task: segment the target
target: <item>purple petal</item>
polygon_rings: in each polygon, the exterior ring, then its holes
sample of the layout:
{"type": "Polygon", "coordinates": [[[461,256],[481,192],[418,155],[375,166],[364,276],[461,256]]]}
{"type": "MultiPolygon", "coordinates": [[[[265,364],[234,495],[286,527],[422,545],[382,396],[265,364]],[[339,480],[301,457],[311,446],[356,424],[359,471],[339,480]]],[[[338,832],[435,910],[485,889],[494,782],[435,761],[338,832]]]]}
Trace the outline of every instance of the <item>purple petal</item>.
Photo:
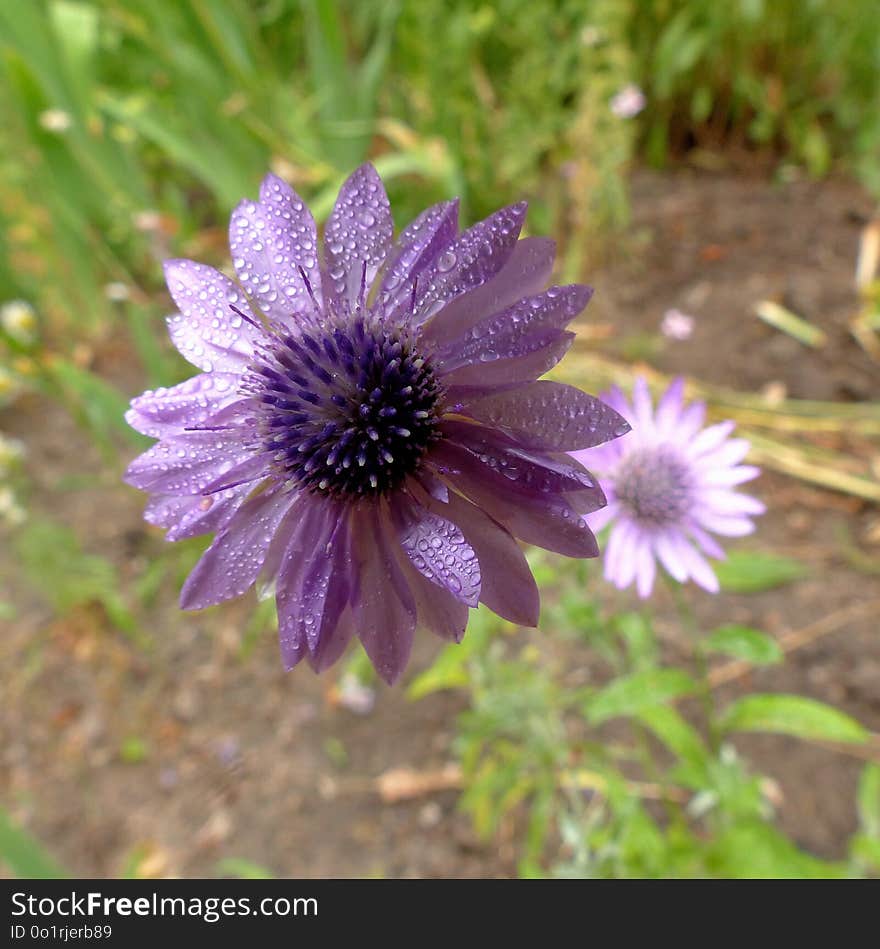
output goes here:
{"type": "Polygon", "coordinates": [[[690,524],[688,530],[705,554],[718,559],[725,559],[726,555],[723,549],[717,541],[710,535],[694,524],[690,524]]]}
{"type": "Polygon", "coordinates": [[[622,570],[627,560],[632,558],[633,554],[636,531],[632,524],[626,520],[621,520],[614,525],[610,534],[604,556],[603,571],[604,579],[621,589],[626,585],[622,580],[622,570]]]}
{"type": "Polygon", "coordinates": [[[677,377],[669,386],[658,402],[655,418],[655,423],[658,431],[668,434],[674,432],[684,404],[683,400],[684,384],[684,377],[677,377]]]}
{"type": "Polygon", "coordinates": [[[245,290],[267,316],[290,326],[294,315],[310,313],[314,307],[300,268],[304,271],[315,296],[320,298],[321,280],[317,257],[317,235],[315,221],[302,199],[286,182],[271,173],[262,181],[259,202],[242,201],[232,213],[229,234],[230,249],[237,275],[245,290]]]}
{"type": "Polygon", "coordinates": [[[300,620],[310,652],[310,663],[316,671],[321,671],[333,664],[345,649],[354,631],[353,619],[349,613],[347,622],[340,622],[352,594],[352,557],[348,517],[341,512],[331,515],[331,530],[308,560],[308,565],[304,571],[300,590],[301,608],[300,620]]]}
{"type": "MultiPolygon", "coordinates": [[[[586,519],[590,528],[594,533],[598,533],[614,520],[618,512],[618,506],[609,500],[606,506],[589,513],[589,515],[586,519]]],[[[607,486],[603,489],[607,492],[607,486]]]]}
{"type": "Polygon", "coordinates": [[[470,607],[476,607],[480,599],[481,569],[475,553],[457,525],[436,513],[401,498],[397,500],[394,510],[400,544],[412,564],[418,572],[433,583],[443,588],[470,607]]]}
{"type": "Polygon", "coordinates": [[[626,541],[620,541],[624,545],[615,565],[616,585],[621,589],[631,586],[636,577],[637,571],[645,556],[646,551],[649,545],[649,541],[644,532],[631,525],[624,525],[629,527],[626,541]]]}
{"type": "Polygon", "coordinates": [[[465,495],[514,535],[529,543],[573,557],[594,557],[598,555],[598,547],[594,536],[583,519],[577,515],[564,497],[554,494],[533,494],[505,485],[505,478],[490,479],[485,476],[487,467],[461,449],[450,455],[440,450],[456,447],[440,445],[432,454],[431,460],[438,470],[465,495]]]}
{"type": "Polygon", "coordinates": [[[174,259],[165,262],[164,268],[168,289],[181,312],[168,318],[169,333],[176,347],[189,362],[206,372],[217,370],[241,374],[254,352],[254,347],[263,335],[256,325],[249,322],[229,308],[233,304],[247,317],[254,318],[239,287],[223,274],[211,267],[188,260],[174,259]]]}
{"type": "Polygon", "coordinates": [[[715,490],[702,490],[697,493],[697,510],[706,509],[723,516],[732,515],[760,515],[766,512],[766,506],[760,501],[752,496],[723,489],[715,490]]]}
{"type": "Polygon", "coordinates": [[[761,469],[755,466],[743,465],[742,466],[719,468],[702,473],[701,478],[701,485],[709,487],[733,487],[754,479],[760,475],[761,469]]]}
{"type": "Polygon", "coordinates": [[[412,293],[412,281],[419,276],[424,269],[432,264],[443,249],[454,240],[458,232],[458,217],[459,201],[455,200],[437,204],[429,208],[404,229],[389,256],[379,290],[379,298],[387,313],[393,313],[400,304],[409,305],[412,293]]]}
{"type": "MultiPolygon", "coordinates": [[[[324,619],[315,652],[308,654],[309,665],[317,672],[322,672],[336,663],[341,657],[352,638],[356,635],[355,620],[351,610],[347,605],[338,617],[333,626],[327,621],[327,617],[332,615],[331,611],[325,610],[324,619]]],[[[328,602],[330,606],[336,601],[332,599],[328,602]]]]}
{"type": "Polygon", "coordinates": [[[304,621],[306,612],[311,609],[311,603],[304,602],[303,588],[306,575],[316,569],[321,570],[320,563],[330,555],[327,545],[337,521],[335,506],[315,501],[309,495],[297,507],[297,518],[289,519],[282,527],[291,527],[291,533],[278,569],[276,595],[279,630],[279,641],[285,668],[290,669],[309,652],[307,625],[304,621]]]}
{"type": "Polygon", "coordinates": [[[699,469],[704,470],[720,467],[728,467],[736,465],[745,458],[751,447],[747,439],[729,439],[714,449],[703,453],[694,459],[694,463],[699,469]]]}
{"type": "Polygon", "coordinates": [[[503,489],[513,489],[525,493],[544,493],[591,490],[601,494],[594,481],[581,465],[567,455],[564,460],[524,449],[500,433],[486,427],[462,422],[445,421],[440,429],[446,440],[437,447],[435,455],[454,467],[459,463],[466,463],[490,484],[496,484],[503,489]]]}
{"type": "Polygon", "coordinates": [[[251,490],[251,485],[241,485],[236,488],[207,497],[188,495],[155,495],[146,506],[144,514],[146,522],[168,529],[165,539],[170,542],[193,537],[206,533],[222,530],[241,505],[251,490]]]}
{"type": "MultiPolygon", "coordinates": [[[[450,338],[442,345],[437,345],[433,360],[437,368],[448,373],[465,366],[501,358],[514,358],[536,349],[535,339],[546,342],[555,337],[586,305],[592,293],[590,288],[579,285],[552,288],[539,295],[522,298],[512,305],[481,319],[462,333],[450,338]]],[[[447,311],[457,307],[460,301],[455,301],[431,322],[422,337],[430,345],[433,341],[432,330],[436,323],[447,326],[447,311]]],[[[489,284],[459,299],[466,302],[478,296],[504,277],[504,272],[489,284]]],[[[528,239],[520,242],[518,247],[528,243],[528,239]]],[[[488,312],[484,306],[479,312],[488,312]]]]}
{"type": "Polygon", "coordinates": [[[364,164],[354,171],[342,186],[334,208],[327,222],[324,235],[325,295],[329,308],[334,309],[334,302],[342,302],[352,311],[360,299],[362,288],[365,296],[388,252],[393,234],[393,224],[388,200],[383,183],[372,165],[364,164]]]}
{"type": "Polygon", "coordinates": [[[704,509],[697,511],[694,515],[700,526],[723,536],[745,536],[752,533],[756,527],[748,517],[740,516],[719,514],[709,510],[704,509]]]}
{"type": "Polygon", "coordinates": [[[495,394],[469,404],[466,410],[467,415],[489,425],[499,428],[526,448],[548,451],[572,451],[591,447],[622,435],[630,430],[630,425],[614,410],[601,401],[570,385],[549,381],[538,381],[516,389],[495,394]]]}
{"type": "Polygon", "coordinates": [[[281,519],[290,508],[293,498],[290,494],[279,491],[262,493],[243,504],[222,533],[218,534],[187,579],[181,592],[180,605],[183,610],[201,609],[240,595],[252,586],[266,556],[266,552],[281,519]]]}
{"type": "MultiPolygon", "coordinates": [[[[501,316],[506,308],[541,289],[546,283],[552,271],[555,254],[555,242],[545,238],[526,238],[513,244],[506,262],[491,279],[458,296],[437,312],[424,328],[422,338],[426,344],[442,349],[454,347],[477,325],[481,325],[494,316],[501,316]]],[[[456,251],[450,248],[450,255],[456,251]]]]}
{"type": "Polygon", "coordinates": [[[243,398],[238,389],[240,375],[231,373],[213,372],[199,374],[173,387],[149,390],[132,400],[131,407],[125,414],[126,421],[138,432],[154,438],[159,438],[178,433],[184,428],[204,425],[212,415],[221,409],[243,398]]]}
{"type": "Polygon", "coordinates": [[[464,636],[469,615],[469,607],[445,589],[428,580],[406,559],[403,565],[406,580],[412,592],[417,610],[418,625],[423,626],[442,639],[449,641],[460,642],[464,636]]]}
{"type": "Polygon", "coordinates": [[[693,458],[712,451],[719,447],[728,437],[735,428],[735,422],[728,420],[717,423],[702,430],[688,445],[688,452],[693,458]]]}
{"type": "Polygon", "coordinates": [[[639,433],[648,436],[654,431],[653,405],[649,388],[646,380],[641,376],[637,376],[634,383],[632,401],[634,413],[634,424],[639,429],[639,433]]]}
{"type": "Polygon", "coordinates": [[[674,537],[667,533],[660,533],[654,537],[652,542],[655,551],[666,571],[679,583],[685,582],[688,576],[688,570],[685,562],[680,553],[678,534],[674,537]]]}
{"type": "Polygon", "coordinates": [[[574,332],[546,330],[547,335],[535,334],[521,347],[527,350],[526,354],[509,358],[501,357],[462,368],[445,376],[443,382],[447,390],[449,402],[453,402],[457,399],[467,399],[487,394],[491,391],[512,388],[524,383],[533,381],[550,370],[564,357],[575,337],[574,332]],[[530,346],[534,346],[533,351],[527,351],[530,346]]]}
{"type": "Polygon", "coordinates": [[[656,563],[649,543],[645,542],[639,547],[638,561],[636,567],[636,584],[639,597],[643,599],[647,598],[652,591],[656,573],[656,563]]]}
{"type": "Polygon", "coordinates": [[[514,250],[524,221],[527,207],[525,201],[500,210],[462,233],[441,255],[420,281],[415,303],[414,324],[424,322],[456,297],[486,283],[504,267],[514,250]]]}
{"type": "Polygon", "coordinates": [[[707,561],[690,543],[682,538],[678,546],[679,550],[679,555],[687,568],[690,577],[701,587],[709,592],[718,592],[720,588],[717,578],[707,561]]]}
{"type": "Polygon", "coordinates": [[[694,402],[683,409],[675,428],[675,436],[677,441],[682,444],[688,443],[702,428],[706,413],[706,405],[702,402],[694,402]]]}
{"type": "Polygon", "coordinates": [[[343,623],[342,618],[351,597],[352,587],[352,561],[348,517],[331,501],[313,501],[306,497],[298,510],[297,519],[278,571],[276,598],[279,612],[279,637],[282,644],[282,653],[287,652],[299,657],[303,647],[308,650],[310,664],[317,671],[321,671],[334,663],[343,652],[353,632],[351,616],[343,623]]]}
{"type": "Polygon", "coordinates": [[[390,685],[401,675],[410,655],[416,621],[416,608],[415,601],[404,574],[392,551],[389,536],[393,530],[374,508],[356,512],[357,523],[352,527],[359,545],[358,556],[360,568],[357,589],[352,604],[360,639],[377,672],[390,685]]]}
{"type": "Polygon", "coordinates": [[[243,444],[242,433],[238,431],[209,432],[205,431],[193,431],[164,439],[134,460],[127,469],[124,478],[132,486],[155,493],[200,495],[203,489],[237,465],[253,456],[253,449],[243,444]]]}
{"type": "Polygon", "coordinates": [[[480,600],[495,613],[516,624],[533,627],[537,625],[540,611],[540,598],[538,589],[522,550],[509,532],[470,502],[454,493],[448,495],[449,518],[459,525],[465,537],[475,551],[480,564],[482,576],[480,600]]]}

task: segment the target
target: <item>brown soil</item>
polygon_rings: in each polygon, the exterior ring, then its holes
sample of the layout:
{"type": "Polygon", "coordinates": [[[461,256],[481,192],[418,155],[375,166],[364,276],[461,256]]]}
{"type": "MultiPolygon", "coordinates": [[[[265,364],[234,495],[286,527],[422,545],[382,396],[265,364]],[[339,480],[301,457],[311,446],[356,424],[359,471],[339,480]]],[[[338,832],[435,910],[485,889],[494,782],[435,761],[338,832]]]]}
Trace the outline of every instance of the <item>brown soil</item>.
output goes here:
{"type": "MultiPolygon", "coordinates": [[[[509,841],[479,843],[449,790],[394,804],[382,802],[373,779],[392,768],[439,769],[450,759],[459,697],[444,694],[409,703],[402,688],[380,689],[373,713],[360,717],[333,702],[335,674],[319,679],[304,668],[284,676],[271,638],[263,635],[244,659],[240,649],[254,602],[248,599],[198,614],[180,614],[176,608],[177,579],[169,576],[145,618],[153,649],[139,647],[112,629],[96,606],[55,617],[6,547],[0,551],[0,572],[11,577],[16,614],[0,640],[0,799],[74,874],[109,877],[131,872],[189,876],[217,874],[221,859],[246,858],[281,876],[494,876],[514,873],[516,855],[509,841]],[[127,761],[119,750],[132,735],[144,740],[145,753],[127,761]]],[[[844,325],[855,304],[852,279],[860,222],[872,208],[861,191],[843,183],[776,185],[738,179],[682,174],[635,177],[632,251],[599,273],[589,320],[614,324],[613,347],[657,331],[665,309],[676,306],[697,318],[692,339],[668,343],[651,357],[657,367],[752,390],[780,381],[794,397],[875,400],[880,392],[880,371],[851,340],[844,325]],[[828,332],[829,346],[815,353],[762,324],[750,311],[754,300],[775,297],[828,332]]],[[[880,597],[880,579],[850,566],[837,539],[842,526],[875,557],[866,539],[877,521],[877,511],[850,499],[765,474],[756,489],[771,507],[751,545],[799,556],[811,565],[811,577],[787,588],[750,596],[692,597],[705,624],[739,621],[780,634],[854,603],[880,597]]],[[[162,540],[141,521],[142,497],[125,487],[60,408],[26,400],[0,420],[5,431],[27,442],[33,513],[53,517],[75,528],[87,550],[110,557],[128,581],[161,549],[162,540]],[[71,488],[70,476],[87,476],[86,487],[71,488]]],[[[779,737],[740,742],[757,767],[777,780],[783,795],[780,823],[804,846],[826,856],[840,855],[855,824],[853,793],[861,762],[852,757],[779,737]]],[[[841,624],[836,632],[793,654],[784,666],[753,673],[722,690],[722,698],[749,689],[791,691],[834,702],[876,731],[880,730],[880,631],[876,614],[841,624]]],[[[661,594],[658,625],[673,650],[677,631],[661,594]]],[[[424,668],[437,647],[423,635],[412,668],[424,668]]]]}

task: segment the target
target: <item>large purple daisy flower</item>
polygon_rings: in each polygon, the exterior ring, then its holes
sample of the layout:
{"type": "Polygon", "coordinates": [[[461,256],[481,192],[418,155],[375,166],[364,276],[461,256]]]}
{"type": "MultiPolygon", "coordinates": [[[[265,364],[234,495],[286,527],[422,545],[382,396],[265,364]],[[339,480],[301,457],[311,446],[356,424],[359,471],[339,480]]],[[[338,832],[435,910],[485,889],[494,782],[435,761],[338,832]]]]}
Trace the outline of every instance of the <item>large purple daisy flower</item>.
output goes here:
{"type": "Polygon", "coordinates": [[[363,165],[345,182],[326,226],[321,257],[313,217],[295,191],[274,175],[263,180],[259,202],[243,201],[232,214],[230,244],[238,284],[209,266],[180,259],[166,262],[166,281],[180,313],[169,318],[170,338],[201,373],[171,389],[147,392],[133,400],[127,419],[136,430],[161,440],[131,464],[127,482],[153,494],[144,516],[175,540],[209,532],[217,535],[187,580],[180,599],[183,609],[199,609],[244,593],[252,585],[275,591],[282,657],[287,669],[306,657],[317,671],[333,663],[356,634],[382,677],[393,682],[406,664],[417,622],[449,640],[461,640],[470,609],[480,602],[515,623],[535,625],[539,608],[538,590],[515,538],[578,558],[597,556],[596,539],[581,516],[605,504],[603,492],[586,470],[565,452],[606,442],[630,427],[611,407],[571,386],[536,379],[560,360],[574,337],[565,327],[587,304],[592,290],[578,285],[542,289],[551,271],[555,244],[544,238],[519,239],[527,205],[516,203],[459,234],[455,200],[426,209],[392,244],[393,224],[384,187],[372,165],[363,165]]]}
{"type": "Polygon", "coordinates": [[[753,532],[752,516],[762,514],[766,507],[758,500],[735,490],[735,486],[753,479],[761,472],[757,467],[740,464],[750,448],[748,440],[729,437],[735,426],[728,420],[702,429],[706,405],[698,402],[686,405],[683,399],[683,379],[675,380],[660,399],[655,411],[646,381],[640,377],[635,380],[632,405],[616,386],[602,397],[633,424],[633,431],[618,441],[574,454],[576,458],[596,471],[608,499],[607,506],[586,518],[594,531],[613,524],[604,558],[604,578],[623,589],[635,581],[639,595],[646,598],[653,588],[658,560],[678,583],[691,579],[709,592],[718,592],[718,581],[705,556],[724,558],[724,551],[709,532],[724,536],[741,536],[753,532]]]}

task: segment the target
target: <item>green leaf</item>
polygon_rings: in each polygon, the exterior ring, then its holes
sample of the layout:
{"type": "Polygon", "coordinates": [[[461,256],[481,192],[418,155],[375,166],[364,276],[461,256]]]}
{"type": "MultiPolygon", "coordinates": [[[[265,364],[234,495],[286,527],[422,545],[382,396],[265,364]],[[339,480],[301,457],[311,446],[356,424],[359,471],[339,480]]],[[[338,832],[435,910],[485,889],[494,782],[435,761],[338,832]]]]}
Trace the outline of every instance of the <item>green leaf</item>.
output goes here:
{"type": "Polygon", "coordinates": [[[724,731],[766,732],[790,735],[808,740],[861,743],[869,736],[869,732],[858,722],[840,710],[813,699],[795,695],[773,694],[752,694],[739,699],[727,708],[721,719],[720,725],[724,731]]]}
{"type": "Polygon", "coordinates": [[[474,654],[483,652],[491,637],[503,628],[503,622],[483,607],[470,617],[466,635],[460,644],[450,644],[442,649],[432,664],[412,681],[407,690],[407,697],[412,700],[420,699],[432,692],[465,687],[471,681],[468,665],[470,659],[474,654]]]}
{"type": "Polygon", "coordinates": [[[598,724],[614,717],[635,715],[650,707],[660,705],[670,700],[692,693],[696,687],[695,681],[682,670],[670,668],[658,669],[649,669],[616,679],[586,700],[583,710],[587,720],[593,724],[598,724]]]}
{"type": "Polygon", "coordinates": [[[0,866],[6,865],[13,874],[19,878],[42,879],[53,879],[64,878],[68,875],[59,866],[36,839],[15,825],[5,811],[0,807],[0,866]]]}
{"type": "Polygon", "coordinates": [[[708,862],[715,876],[737,879],[815,879],[838,878],[846,875],[844,868],[838,864],[823,861],[798,849],[791,841],[771,825],[757,820],[738,823],[722,833],[711,845],[708,855],[708,862]]]}
{"type": "Polygon", "coordinates": [[[857,804],[860,824],[865,834],[880,841],[880,765],[870,762],[864,769],[860,778],[857,794],[857,804]]]}
{"type": "Polygon", "coordinates": [[[767,665],[780,662],[783,657],[783,652],[777,641],[767,634],[751,628],[736,624],[728,624],[714,630],[703,642],[703,648],[707,651],[720,653],[758,665],[767,665]]]}
{"type": "Polygon", "coordinates": [[[412,700],[418,700],[433,692],[466,687],[469,681],[469,675],[467,669],[467,656],[461,646],[450,644],[443,649],[431,665],[414,679],[407,689],[407,697],[412,700]]]}
{"type": "Polygon", "coordinates": [[[704,741],[696,730],[672,707],[665,705],[653,707],[639,714],[638,719],[649,730],[679,759],[680,765],[684,766],[680,771],[680,780],[693,787],[705,781],[708,770],[710,757],[704,741]]]}
{"type": "Polygon", "coordinates": [[[807,575],[805,564],[793,559],[765,553],[740,551],[731,553],[726,560],[713,565],[723,591],[738,593],[751,593],[777,588],[807,575]]]}
{"type": "Polygon", "coordinates": [[[274,874],[267,868],[243,858],[228,858],[219,862],[216,867],[217,872],[222,876],[243,879],[263,880],[274,879],[274,874]]]}

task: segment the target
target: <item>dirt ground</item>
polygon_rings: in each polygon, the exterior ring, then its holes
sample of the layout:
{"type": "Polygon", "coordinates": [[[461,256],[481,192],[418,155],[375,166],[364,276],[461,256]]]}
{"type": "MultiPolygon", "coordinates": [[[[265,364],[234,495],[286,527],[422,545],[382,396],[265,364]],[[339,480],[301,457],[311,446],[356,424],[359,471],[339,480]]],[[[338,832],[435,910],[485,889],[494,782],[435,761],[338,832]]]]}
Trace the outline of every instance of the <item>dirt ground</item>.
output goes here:
{"type": "MultiPolygon", "coordinates": [[[[318,679],[304,668],[285,676],[270,637],[260,638],[246,659],[241,656],[243,632],[254,605],[250,599],[198,614],[179,614],[170,580],[149,614],[151,651],[134,645],[84,607],[60,619],[25,579],[6,544],[0,551],[0,573],[11,578],[16,615],[0,636],[0,799],[73,874],[102,877],[132,872],[182,876],[215,875],[226,858],[248,859],[279,876],[493,876],[514,874],[516,855],[508,840],[480,843],[456,805],[456,792],[443,791],[402,803],[383,803],[374,780],[394,767],[436,771],[453,759],[454,720],[462,699],[438,694],[413,704],[400,688],[380,688],[373,712],[358,716],[332,700],[336,673],[318,679]],[[131,735],[143,740],[142,754],[119,753],[131,735]]],[[[665,310],[675,306],[696,318],[691,339],[667,343],[651,360],[657,367],[753,391],[779,382],[795,397],[850,400],[880,398],[880,371],[851,340],[844,325],[855,304],[852,279],[860,226],[874,208],[863,192],[846,183],[772,185],[761,181],[682,172],[670,177],[641,173],[634,180],[632,241],[599,275],[587,320],[615,326],[610,348],[657,331],[665,310]],[[828,332],[829,346],[814,352],[762,324],[750,311],[754,301],[775,298],[828,332]]],[[[754,487],[770,508],[751,544],[802,558],[811,568],[810,577],[784,589],[748,596],[692,597],[705,623],[742,622],[779,635],[880,597],[880,576],[852,567],[840,543],[843,527],[868,557],[880,554],[869,542],[879,512],[855,500],[766,473],[754,487]]],[[[110,557],[128,579],[162,546],[161,537],[141,521],[143,497],[126,488],[61,409],[28,399],[0,417],[1,429],[26,441],[34,510],[75,527],[86,549],[110,557]]],[[[784,738],[760,737],[741,742],[757,767],[777,780],[783,797],[779,820],[801,845],[825,856],[839,856],[855,824],[853,796],[860,760],[784,738]]],[[[726,687],[723,696],[750,688],[796,692],[835,703],[880,732],[880,605],[791,655],[785,666],[763,670],[726,687]]],[[[411,670],[425,667],[437,647],[423,634],[411,670]]],[[[661,597],[659,626],[675,649],[674,623],[661,597]]]]}

